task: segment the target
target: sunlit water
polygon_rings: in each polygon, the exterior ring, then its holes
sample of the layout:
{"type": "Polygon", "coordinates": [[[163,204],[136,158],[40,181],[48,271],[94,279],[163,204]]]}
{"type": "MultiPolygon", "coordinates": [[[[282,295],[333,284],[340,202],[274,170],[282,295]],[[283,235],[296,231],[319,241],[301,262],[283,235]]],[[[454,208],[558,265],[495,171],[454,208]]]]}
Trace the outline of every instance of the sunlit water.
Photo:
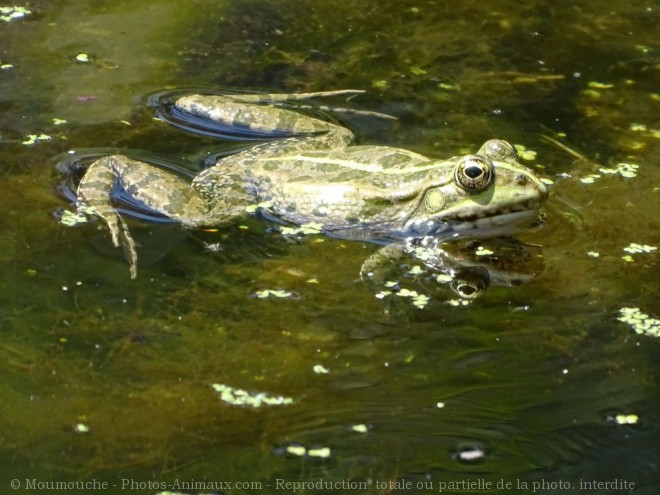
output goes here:
{"type": "Polygon", "coordinates": [[[108,493],[157,493],[167,488],[186,493],[438,493],[623,493],[654,494],[659,490],[658,337],[619,320],[621,308],[635,308],[658,319],[658,167],[657,6],[651,2],[526,2],[417,2],[161,2],[32,2],[29,14],[0,24],[0,238],[1,396],[0,492],[9,492],[12,479],[29,489],[28,482],[106,481],[108,493]],[[516,236],[544,255],[523,283],[504,283],[513,269],[499,271],[500,280],[466,306],[454,306],[455,293],[409,272],[419,262],[406,257],[399,272],[400,285],[431,297],[421,310],[407,297],[375,297],[378,291],[359,280],[360,267],[380,246],[313,235],[287,238],[262,219],[250,219],[217,232],[184,232],[177,224],[131,221],[142,261],[136,281],[99,222],[68,229],[57,222],[58,213],[72,206],[60,187],[69,179],[56,165],[76,155],[121,149],[175,163],[190,176],[202,169],[210,153],[231,151],[243,145],[184,133],[155,119],[147,96],[176,87],[229,87],[284,92],[366,88],[367,95],[330,104],[395,115],[397,123],[351,113],[339,115],[365,142],[399,146],[439,157],[475,151],[486,138],[503,138],[537,152],[527,163],[553,182],[545,225],[516,236]],[[239,406],[222,400],[213,383],[239,389],[286,403],[239,406]],[[303,490],[293,482],[326,482],[303,490]],[[216,482],[215,486],[172,484],[178,482],[216,482]]]}

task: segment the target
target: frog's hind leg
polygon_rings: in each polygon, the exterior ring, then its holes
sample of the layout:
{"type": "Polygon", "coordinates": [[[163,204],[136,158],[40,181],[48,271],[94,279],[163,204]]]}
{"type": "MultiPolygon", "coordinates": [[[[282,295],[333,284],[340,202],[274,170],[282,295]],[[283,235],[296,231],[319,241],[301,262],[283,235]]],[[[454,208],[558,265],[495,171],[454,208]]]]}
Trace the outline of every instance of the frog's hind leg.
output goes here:
{"type": "Polygon", "coordinates": [[[123,218],[117,213],[110,199],[110,192],[116,180],[130,194],[150,208],[188,226],[192,226],[203,223],[207,217],[208,207],[206,202],[187,182],[180,178],[149,164],[134,160],[121,155],[113,155],[98,159],[89,166],[78,187],[77,195],[78,201],[78,208],[81,213],[92,213],[105,221],[109,228],[114,246],[121,247],[130,266],[131,279],[137,276],[137,256],[136,245],[123,218]]]}
{"type": "Polygon", "coordinates": [[[137,256],[136,245],[123,218],[116,212],[110,200],[109,194],[116,179],[113,169],[110,163],[114,157],[104,157],[90,165],[79,185],[77,193],[77,204],[79,212],[92,213],[105,221],[109,228],[114,246],[122,248],[126,259],[130,266],[131,279],[137,277],[137,256]]]}
{"type": "Polygon", "coordinates": [[[245,128],[265,136],[275,133],[304,137],[310,148],[319,149],[341,148],[349,145],[354,139],[353,132],[342,126],[303,114],[291,109],[276,106],[277,102],[303,99],[323,95],[354,93],[358,91],[345,90],[344,91],[320,93],[305,93],[293,95],[273,94],[269,95],[247,94],[223,95],[206,95],[194,94],[181,97],[174,102],[177,108],[193,116],[211,120],[225,125],[245,128]],[[319,133],[319,140],[313,137],[319,133]]]}

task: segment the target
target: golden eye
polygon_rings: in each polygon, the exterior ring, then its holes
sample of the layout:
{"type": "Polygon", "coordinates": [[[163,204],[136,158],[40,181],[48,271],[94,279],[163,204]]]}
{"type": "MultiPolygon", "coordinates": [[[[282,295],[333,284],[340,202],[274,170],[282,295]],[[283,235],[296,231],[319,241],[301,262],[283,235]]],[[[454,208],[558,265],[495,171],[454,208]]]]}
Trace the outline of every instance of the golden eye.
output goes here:
{"type": "Polygon", "coordinates": [[[475,193],[480,192],[488,187],[492,181],[493,177],[493,167],[491,161],[486,158],[476,155],[467,155],[461,159],[455,170],[455,179],[457,184],[469,193],[475,193]]]}

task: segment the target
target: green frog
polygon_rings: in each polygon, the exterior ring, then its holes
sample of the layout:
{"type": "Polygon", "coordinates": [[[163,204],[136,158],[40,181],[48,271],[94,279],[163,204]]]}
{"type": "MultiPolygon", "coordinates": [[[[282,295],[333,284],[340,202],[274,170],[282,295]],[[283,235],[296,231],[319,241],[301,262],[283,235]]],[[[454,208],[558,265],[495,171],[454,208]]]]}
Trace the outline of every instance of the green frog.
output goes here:
{"type": "Polygon", "coordinates": [[[90,164],[79,184],[77,194],[79,211],[98,216],[108,224],[114,246],[121,246],[129,263],[132,279],[137,275],[137,248],[125,222],[112,205],[109,192],[117,181],[127,192],[150,208],[190,228],[227,225],[256,210],[281,222],[296,225],[313,225],[319,232],[344,238],[393,242],[397,240],[430,236],[442,238],[503,236],[536,219],[548,193],[547,188],[531,170],[521,164],[514,146],[502,140],[489,140],[475,153],[442,160],[429,158],[404,149],[370,145],[353,145],[354,135],[348,128],[281,106],[284,101],[361,92],[352,89],[317,93],[283,94],[191,94],[178,97],[173,103],[175,109],[201,122],[218,123],[266,135],[275,134],[281,138],[264,142],[232,155],[224,157],[189,181],[155,166],[120,155],[105,156],[90,164]]]}

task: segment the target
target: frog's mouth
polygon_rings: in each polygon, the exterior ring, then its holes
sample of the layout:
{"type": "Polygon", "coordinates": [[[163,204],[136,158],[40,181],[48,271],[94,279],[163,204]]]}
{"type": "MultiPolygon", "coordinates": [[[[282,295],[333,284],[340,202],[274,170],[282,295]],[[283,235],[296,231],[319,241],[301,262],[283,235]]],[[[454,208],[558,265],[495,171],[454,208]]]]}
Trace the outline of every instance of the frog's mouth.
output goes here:
{"type": "Polygon", "coordinates": [[[406,230],[405,237],[417,237],[432,236],[446,238],[475,238],[496,237],[510,234],[522,228],[530,226],[540,220],[541,215],[538,207],[516,211],[503,212],[492,216],[474,216],[455,219],[441,220],[420,220],[412,223],[406,230]]]}
{"type": "Polygon", "coordinates": [[[528,227],[540,220],[540,212],[538,208],[529,209],[498,214],[494,216],[484,217],[467,220],[461,220],[452,223],[452,228],[456,236],[465,237],[495,237],[509,234],[522,228],[528,227]]]}

